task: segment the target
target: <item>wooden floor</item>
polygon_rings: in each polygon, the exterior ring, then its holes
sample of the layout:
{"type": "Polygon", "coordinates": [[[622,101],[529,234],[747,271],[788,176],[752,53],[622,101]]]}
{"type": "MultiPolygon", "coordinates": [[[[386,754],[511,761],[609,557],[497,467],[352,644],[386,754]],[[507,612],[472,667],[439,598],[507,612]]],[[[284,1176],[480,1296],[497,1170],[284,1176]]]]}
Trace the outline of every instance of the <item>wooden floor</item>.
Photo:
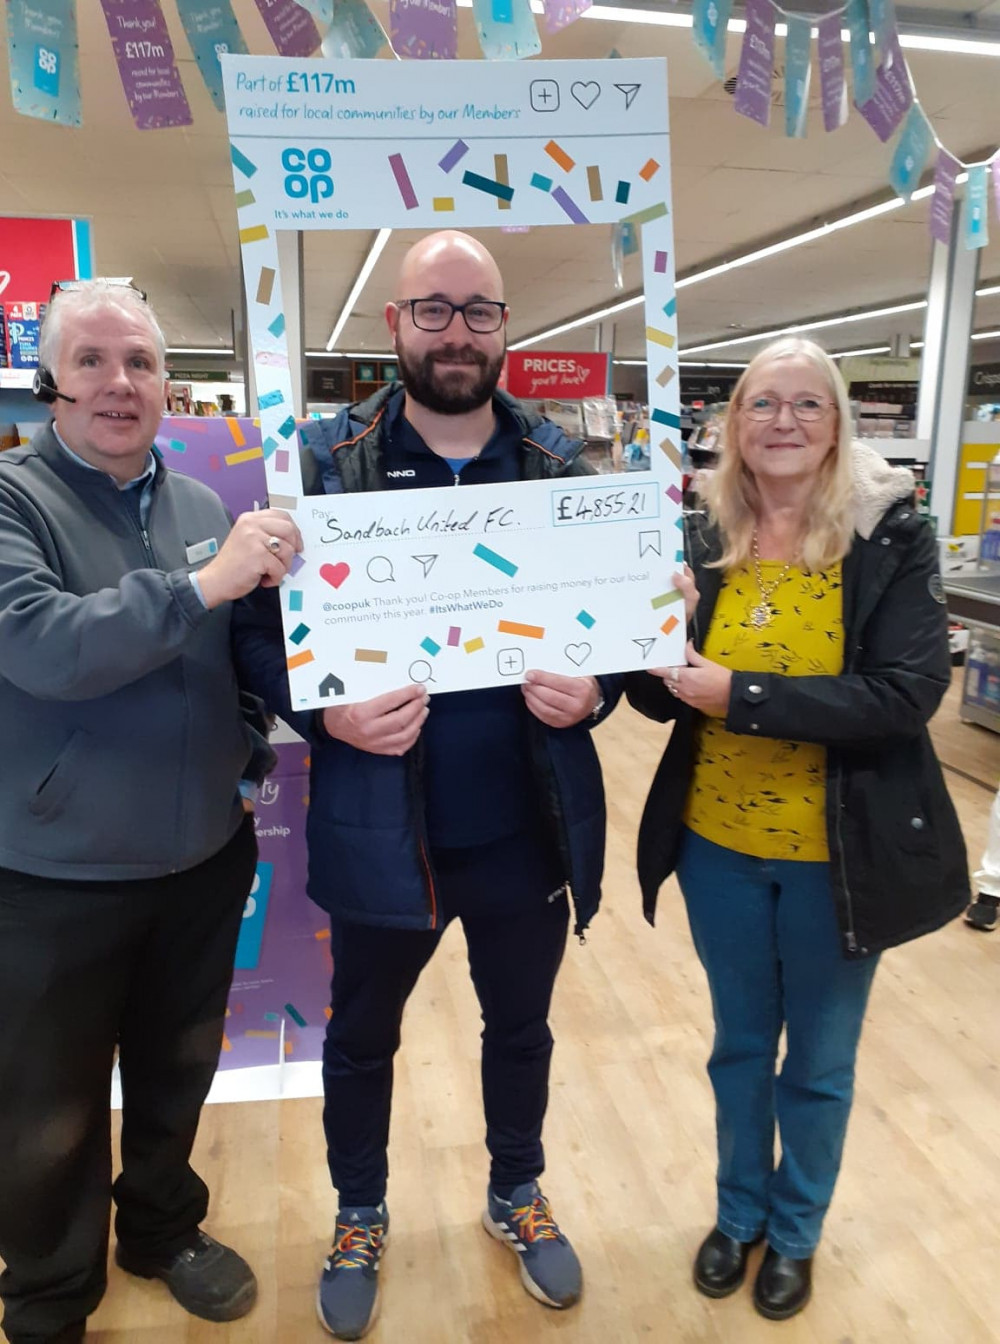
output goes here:
{"type": "MultiPolygon", "coordinates": [[[[520,1344],[540,1342],[687,1344],[990,1344],[1000,1339],[1000,1013],[1000,933],[980,935],[961,924],[886,955],[876,980],[860,1057],[856,1103],[842,1176],[816,1265],[814,1301],[801,1317],[779,1326],[754,1314],[747,1289],[720,1303],[702,1298],[690,1285],[690,1259],[714,1216],[712,1102],[704,1068],[712,1029],[708,1000],[675,887],[665,889],[655,932],[642,922],[633,870],[634,839],[640,808],[665,733],[623,708],[599,732],[612,820],[604,907],[584,945],[570,944],[553,1011],[556,1040],[545,1187],[584,1264],[587,1290],[579,1307],[562,1315],[535,1304],[520,1288],[514,1255],[487,1238],[479,1224],[486,1174],[477,1069],[478,1009],[467,976],[460,930],[452,928],[411,1001],[397,1073],[390,1198],[393,1238],[383,1268],[383,1307],[373,1344],[520,1344]]],[[[208,1229],[248,1255],[260,1278],[260,1301],[250,1317],[229,1327],[211,1326],[185,1317],[160,1286],[129,1279],[112,1267],[109,1292],[87,1335],[102,1344],[296,1344],[328,1338],[315,1320],[314,1291],[335,1210],[324,1163],[319,1100],[207,1107],[196,1160],[215,1193],[208,1229]]],[[[948,773],[976,867],[1000,765],[1000,737],[958,723],[954,689],[934,728],[943,760],[974,779],[948,773]]]]}

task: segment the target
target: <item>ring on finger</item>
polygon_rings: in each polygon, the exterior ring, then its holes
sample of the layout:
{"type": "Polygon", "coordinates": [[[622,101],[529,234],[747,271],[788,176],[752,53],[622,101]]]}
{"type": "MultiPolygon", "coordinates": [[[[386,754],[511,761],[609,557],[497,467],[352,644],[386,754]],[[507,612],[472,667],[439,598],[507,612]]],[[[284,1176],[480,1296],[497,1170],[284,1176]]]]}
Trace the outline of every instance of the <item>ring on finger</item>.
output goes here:
{"type": "Polygon", "coordinates": [[[279,537],[272,535],[267,540],[265,544],[268,550],[273,554],[277,554],[280,551],[281,541],[279,537]]]}

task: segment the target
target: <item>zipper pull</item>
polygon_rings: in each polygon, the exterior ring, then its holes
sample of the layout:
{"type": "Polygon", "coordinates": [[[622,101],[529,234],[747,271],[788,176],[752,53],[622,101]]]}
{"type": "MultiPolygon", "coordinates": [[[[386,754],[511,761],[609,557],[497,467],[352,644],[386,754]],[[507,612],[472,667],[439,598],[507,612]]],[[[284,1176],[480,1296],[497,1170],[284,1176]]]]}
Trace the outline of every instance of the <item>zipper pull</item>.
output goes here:
{"type": "Polygon", "coordinates": [[[460,473],[454,473],[454,485],[459,487],[460,481],[460,473]]]}
{"type": "Polygon", "coordinates": [[[845,936],[845,944],[847,952],[854,954],[858,952],[858,946],[856,937],[853,931],[848,931],[845,936]]]}

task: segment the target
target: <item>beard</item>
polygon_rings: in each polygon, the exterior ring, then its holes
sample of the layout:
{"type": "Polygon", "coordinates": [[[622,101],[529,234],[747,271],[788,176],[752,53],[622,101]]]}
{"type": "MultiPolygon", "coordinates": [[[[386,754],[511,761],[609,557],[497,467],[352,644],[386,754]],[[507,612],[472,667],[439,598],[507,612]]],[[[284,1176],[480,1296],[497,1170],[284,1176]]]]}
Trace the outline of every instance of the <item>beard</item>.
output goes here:
{"type": "Polygon", "coordinates": [[[402,381],[407,392],[418,404],[435,413],[445,415],[462,415],[478,409],[490,401],[496,389],[502,369],[506,351],[502,350],[493,358],[473,346],[446,345],[421,357],[412,356],[397,336],[396,351],[402,381]],[[460,361],[466,368],[445,370],[438,366],[446,361],[460,361]]]}

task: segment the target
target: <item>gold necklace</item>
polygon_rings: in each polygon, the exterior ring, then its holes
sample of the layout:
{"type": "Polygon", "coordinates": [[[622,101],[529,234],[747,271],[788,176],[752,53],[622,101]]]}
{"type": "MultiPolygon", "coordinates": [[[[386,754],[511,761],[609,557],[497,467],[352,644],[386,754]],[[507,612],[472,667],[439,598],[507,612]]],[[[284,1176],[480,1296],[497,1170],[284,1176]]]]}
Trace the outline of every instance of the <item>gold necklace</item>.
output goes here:
{"type": "Polygon", "coordinates": [[[764,580],[761,568],[757,530],[754,529],[752,540],[752,561],[760,598],[759,602],[750,609],[750,621],[755,629],[760,630],[768,626],[773,619],[775,613],[771,601],[773,594],[788,575],[794,564],[794,560],[786,562],[776,578],[768,583],[764,580]]]}

